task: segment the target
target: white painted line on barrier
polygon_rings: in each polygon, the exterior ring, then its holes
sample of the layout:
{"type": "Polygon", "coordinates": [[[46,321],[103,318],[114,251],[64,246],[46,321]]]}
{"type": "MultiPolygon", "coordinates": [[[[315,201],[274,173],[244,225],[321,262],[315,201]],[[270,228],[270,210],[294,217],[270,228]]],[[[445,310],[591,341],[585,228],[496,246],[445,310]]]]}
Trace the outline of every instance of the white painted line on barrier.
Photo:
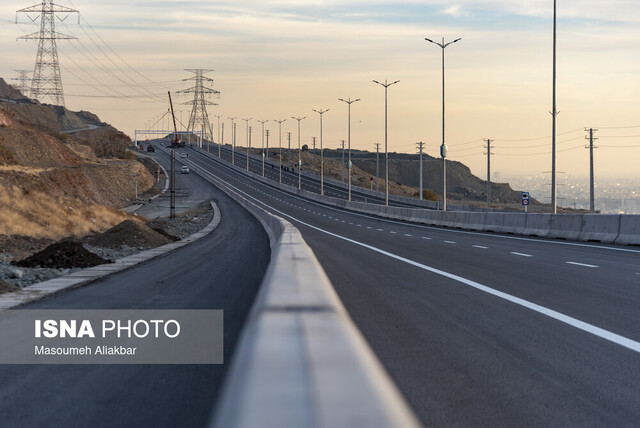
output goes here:
{"type": "Polygon", "coordinates": [[[566,263],[567,264],[584,267],[593,268],[597,268],[600,266],[594,265],[581,263],[568,261],[564,263],[566,263]]]}
{"type": "Polygon", "coordinates": [[[523,253],[515,252],[511,252],[509,253],[517,256],[526,257],[533,257],[533,255],[523,253]]]}

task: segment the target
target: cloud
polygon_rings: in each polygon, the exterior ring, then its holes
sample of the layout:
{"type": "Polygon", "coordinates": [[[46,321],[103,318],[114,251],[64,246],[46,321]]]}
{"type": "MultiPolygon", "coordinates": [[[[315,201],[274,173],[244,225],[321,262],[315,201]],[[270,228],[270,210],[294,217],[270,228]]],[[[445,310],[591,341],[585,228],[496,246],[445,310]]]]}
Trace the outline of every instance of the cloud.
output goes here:
{"type": "Polygon", "coordinates": [[[451,16],[455,18],[464,18],[472,16],[473,15],[469,12],[463,9],[463,7],[458,4],[450,6],[442,11],[443,14],[451,16]]]}

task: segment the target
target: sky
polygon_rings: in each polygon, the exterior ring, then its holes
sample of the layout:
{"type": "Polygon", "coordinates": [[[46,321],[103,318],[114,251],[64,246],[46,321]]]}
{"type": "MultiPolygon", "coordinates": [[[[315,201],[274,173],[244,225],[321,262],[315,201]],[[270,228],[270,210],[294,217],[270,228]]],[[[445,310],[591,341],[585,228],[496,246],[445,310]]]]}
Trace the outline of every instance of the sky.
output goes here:
{"type": "MultiPolygon", "coordinates": [[[[278,128],[274,120],[287,119],[282,125],[283,145],[290,131],[293,145],[297,144],[297,123],[291,116],[307,116],[301,123],[303,145],[320,136],[320,116],[312,110],[329,109],[323,116],[323,146],[336,149],[347,138],[348,110],[338,98],[362,99],[351,106],[351,148],[373,150],[376,142],[384,149],[385,90],[371,80],[401,81],[388,89],[388,151],[416,153],[416,142],[425,142],[425,153],[437,157],[442,139],[442,50],[424,39],[439,40],[463,39],[446,48],[446,140],[449,150],[448,159],[462,161],[479,177],[486,177],[485,139],[493,139],[492,171],[507,176],[540,174],[551,169],[552,49],[553,7],[552,0],[461,0],[457,1],[323,0],[223,1],[57,0],[58,4],[80,10],[80,21],[73,14],[57,24],[57,31],[79,38],[58,43],[67,108],[91,111],[133,137],[134,129],[143,129],[167,111],[167,90],[172,90],[179,119],[186,123],[192,95],[175,93],[191,86],[189,69],[211,69],[209,86],[221,92],[208,111],[215,128],[220,114],[226,126],[225,142],[229,142],[230,117],[237,117],[237,144],[246,144],[245,118],[251,118],[253,146],[260,144],[260,120],[268,120],[272,147],[278,145],[278,128]]],[[[598,129],[595,154],[596,178],[639,178],[640,152],[640,3],[635,0],[558,0],[557,88],[558,118],[558,170],[574,176],[589,177],[589,163],[585,127],[598,129]]],[[[10,80],[18,69],[33,69],[37,42],[15,39],[39,29],[22,13],[15,24],[16,10],[33,5],[28,1],[3,0],[0,6],[0,48],[5,59],[0,64],[0,76],[10,80]]]]}

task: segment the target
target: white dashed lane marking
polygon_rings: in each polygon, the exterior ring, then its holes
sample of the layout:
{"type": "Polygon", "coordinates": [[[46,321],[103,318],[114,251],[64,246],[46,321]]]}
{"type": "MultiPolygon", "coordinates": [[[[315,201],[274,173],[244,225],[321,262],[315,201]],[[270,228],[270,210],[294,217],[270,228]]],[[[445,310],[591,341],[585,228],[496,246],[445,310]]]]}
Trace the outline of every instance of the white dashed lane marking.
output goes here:
{"type": "Polygon", "coordinates": [[[474,248],[484,249],[488,249],[488,247],[479,245],[473,245],[474,248]]]}
{"type": "Polygon", "coordinates": [[[515,252],[511,252],[509,253],[517,256],[526,257],[533,257],[533,255],[523,253],[515,252]]]}
{"type": "Polygon", "coordinates": [[[575,262],[567,261],[568,262],[564,262],[567,264],[584,267],[593,268],[598,268],[598,266],[596,265],[587,264],[575,262]]]}

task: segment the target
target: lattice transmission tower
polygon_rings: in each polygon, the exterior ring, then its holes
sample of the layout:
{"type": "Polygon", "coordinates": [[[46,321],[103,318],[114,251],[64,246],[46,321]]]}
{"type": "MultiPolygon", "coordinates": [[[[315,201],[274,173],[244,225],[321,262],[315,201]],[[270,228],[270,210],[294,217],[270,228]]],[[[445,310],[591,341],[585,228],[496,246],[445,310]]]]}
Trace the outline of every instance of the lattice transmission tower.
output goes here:
{"type": "Polygon", "coordinates": [[[205,82],[212,82],[214,80],[203,75],[215,70],[209,69],[184,69],[187,71],[195,74],[195,76],[182,80],[185,81],[195,81],[195,86],[178,92],[183,94],[193,93],[194,97],[192,101],[184,103],[193,106],[191,112],[187,130],[190,132],[197,131],[201,131],[203,140],[213,141],[213,134],[206,107],[208,105],[218,105],[205,98],[210,95],[219,96],[220,92],[214,89],[205,86],[205,82]]]}
{"type": "Polygon", "coordinates": [[[34,23],[40,18],[40,31],[17,38],[25,40],[38,40],[38,47],[32,80],[30,97],[43,102],[49,98],[54,105],[64,106],[64,95],[58,57],[56,40],[68,40],[76,38],[57,32],[55,28],[55,18],[63,22],[72,13],[79,13],[77,10],[55,4],[50,0],[43,0],[41,4],[37,4],[27,8],[21,9],[16,12],[16,23],[18,13],[25,13],[34,23]],[[56,14],[68,14],[63,18],[57,18],[56,14]],[[40,14],[32,19],[30,14],[40,14]]]}
{"type": "Polygon", "coordinates": [[[17,84],[13,86],[20,91],[23,95],[28,96],[30,85],[30,79],[28,75],[33,70],[13,70],[18,73],[18,77],[10,79],[17,82],[17,84]]]}

